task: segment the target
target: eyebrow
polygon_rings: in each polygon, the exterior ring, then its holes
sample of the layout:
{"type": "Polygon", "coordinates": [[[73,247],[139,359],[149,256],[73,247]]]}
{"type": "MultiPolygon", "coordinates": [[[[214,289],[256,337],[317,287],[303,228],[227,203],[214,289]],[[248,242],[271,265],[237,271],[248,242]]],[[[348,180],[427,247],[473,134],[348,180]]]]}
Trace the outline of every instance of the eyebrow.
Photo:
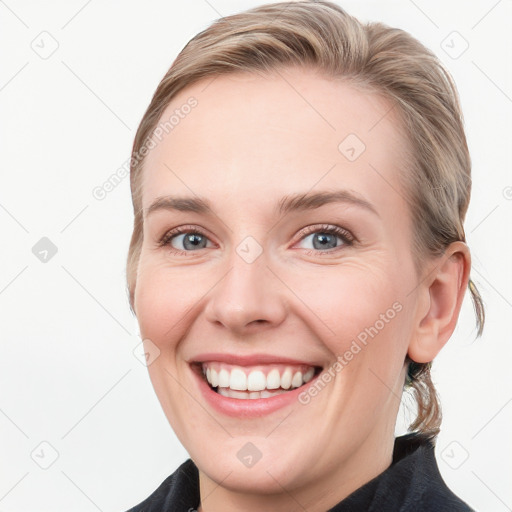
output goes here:
{"type": "MultiPolygon", "coordinates": [[[[276,213],[283,215],[293,211],[313,210],[327,204],[336,203],[346,203],[360,207],[380,217],[376,209],[370,202],[363,198],[348,190],[336,190],[334,191],[328,191],[300,193],[292,194],[285,196],[276,204],[276,213]]],[[[205,214],[213,211],[212,205],[208,199],[199,197],[162,196],[155,199],[149,207],[145,209],[145,217],[158,210],[172,210],[205,214]]]]}

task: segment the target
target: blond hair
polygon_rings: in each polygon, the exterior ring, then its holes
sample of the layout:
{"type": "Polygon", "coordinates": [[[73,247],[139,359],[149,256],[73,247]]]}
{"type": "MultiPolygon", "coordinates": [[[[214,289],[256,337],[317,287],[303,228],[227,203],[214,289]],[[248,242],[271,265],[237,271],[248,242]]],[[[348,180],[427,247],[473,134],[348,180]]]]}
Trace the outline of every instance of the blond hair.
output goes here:
{"type": "MultiPolygon", "coordinates": [[[[150,138],[167,106],[178,92],[203,78],[237,72],[269,72],[287,66],[304,66],[316,69],[327,76],[343,78],[364,89],[377,92],[387,99],[399,115],[411,149],[407,170],[402,177],[414,224],[413,251],[418,270],[424,257],[441,255],[447,246],[454,241],[466,241],[463,225],[471,193],[471,164],[457,91],[451,77],[433,53],[405,31],[379,23],[362,23],[345,12],[339,5],[326,1],[300,1],[269,4],[220,19],[191,39],[178,56],[160,83],[141,121],[134,141],[130,170],[130,182],[135,218],[127,262],[127,283],[131,308],[134,313],[134,292],[143,237],[143,218],[141,200],[141,179],[144,161],[139,152],[150,138]]],[[[412,390],[418,406],[417,417],[408,429],[435,435],[439,432],[441,418],[440,404],[430,374],[431,363],[420,364],[409,360],[406,386],[412,390]]],[[[478,336],[482,332],[484,321],[483,301],[471,279],[469,287],[477,318],[478,336]]]]}

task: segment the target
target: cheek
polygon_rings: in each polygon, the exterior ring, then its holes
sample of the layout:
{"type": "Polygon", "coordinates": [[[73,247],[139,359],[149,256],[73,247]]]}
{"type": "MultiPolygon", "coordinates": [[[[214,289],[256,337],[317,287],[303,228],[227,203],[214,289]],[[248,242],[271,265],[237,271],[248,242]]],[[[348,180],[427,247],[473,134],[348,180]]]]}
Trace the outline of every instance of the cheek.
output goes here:
{"type": "Polygon", "coordinates": [[[300,297],[305,303],[329,329],[332,339],[344,342],[349,338],[354,338],[366,328],[372,326],[377,322],[378,330],[383,330],[381,315],[392,320],[396,317],[397,305],[393,310],[393,305],[400,300],[401,293],[399,288],[386,269],[382,269],[345,264],[343,268],[333,269],[311,278],[307,278],[302,274],[302,283],[297,280],[295,289],[300,291],[300,297]]]}
{"type": "Polygon", "coordinates": [[[393,380],[400,371],[407,349],[410,328],[407,311],[408,305],[405,294],[406,282],[398,271],[393,271],[393,266],[384,264],[364,266],[347,261],[342,268],[337,269],[331,268],[312,279],[302,274],[302,280],[295,281],[295,288],[307,307],[316,314],[318,328],[316,333],[337,363],[333,363],[333,370],[346,383],[361,379],[366,384],[359,389],[364,389],[379,378],[391,385],[393,380]]]}
{"type": "Polygon", "coordinates": [[[185,332],[188,321],[188,317],[192,317],[194,307],[198,307],[200,299],[206,293],[201,285],[202,281],[197,275],[192,280],[189,273],[185,273],[181,270],[166,268],[162,265],[148,263],[141,261],[135,292],[135,307],[142,337],[151,339],[161,350],[168,349],[185,332]]]}

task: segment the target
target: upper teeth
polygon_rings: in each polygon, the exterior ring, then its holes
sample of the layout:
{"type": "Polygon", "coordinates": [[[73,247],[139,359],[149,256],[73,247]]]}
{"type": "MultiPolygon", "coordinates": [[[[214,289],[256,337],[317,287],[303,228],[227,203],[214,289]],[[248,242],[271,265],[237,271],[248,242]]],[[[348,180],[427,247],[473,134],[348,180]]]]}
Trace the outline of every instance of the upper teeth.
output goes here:
{"type": "Polygon", "coordinates": [[[218,363],[203,363],[202,368],[208,382],[213,387],[229,388],[233,390],[244,391],[255,391],[296,388],[311,380],[316,370],[312,367],[306,367],[294,368],[289,366],[279,365],[273,365],[266,368],[261,367],[250,369],[246,367],[236,366],[218,363]]]}

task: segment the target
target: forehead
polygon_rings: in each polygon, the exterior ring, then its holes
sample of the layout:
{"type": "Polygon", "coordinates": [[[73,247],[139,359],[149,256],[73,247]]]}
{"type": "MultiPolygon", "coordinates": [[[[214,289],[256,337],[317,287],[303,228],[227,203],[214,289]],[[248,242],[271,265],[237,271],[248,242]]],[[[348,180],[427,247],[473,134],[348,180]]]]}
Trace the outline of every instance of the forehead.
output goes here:
{"type": "Polygon", "coordinates": [[[161,135],[154,139],[156,145],[145,158],[143,181],[143,207],[147,207],[154,198],[167,193],[205,195],[215,198],[246,202],[249,197],[254,201],[269,202],[271,196],[297,191],[337,188],[341,185],[380,202],[397,201],[398,175],[406,144],[396,110],[380,95],[359,89],[345,81],[327,78],[312,70],[291,68],[264,75],[241,73],[209,77],[186,88],[173,98],[159,121],[161,135]]]}

